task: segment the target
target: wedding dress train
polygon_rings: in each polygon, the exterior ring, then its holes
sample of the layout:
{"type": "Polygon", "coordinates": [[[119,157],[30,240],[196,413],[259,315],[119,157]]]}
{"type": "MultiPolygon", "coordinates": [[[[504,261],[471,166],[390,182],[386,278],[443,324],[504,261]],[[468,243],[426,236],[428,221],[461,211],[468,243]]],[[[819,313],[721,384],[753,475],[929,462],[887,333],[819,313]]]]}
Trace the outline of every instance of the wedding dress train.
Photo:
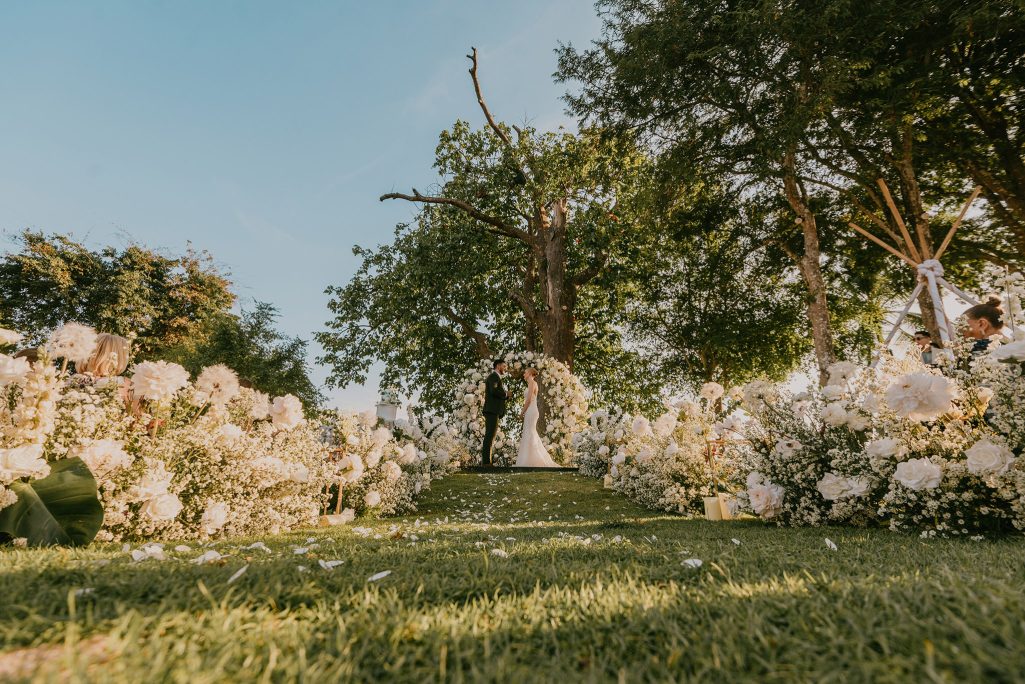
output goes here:
{"type": "Polygon", "coordinates": [[[558,468],[562,466],[552,459],[544,445],[537,431],[537,425],[539,414],[536,399],[530,403],[524,417],[523,428],[517,457],[514,467],[558,468]]]}

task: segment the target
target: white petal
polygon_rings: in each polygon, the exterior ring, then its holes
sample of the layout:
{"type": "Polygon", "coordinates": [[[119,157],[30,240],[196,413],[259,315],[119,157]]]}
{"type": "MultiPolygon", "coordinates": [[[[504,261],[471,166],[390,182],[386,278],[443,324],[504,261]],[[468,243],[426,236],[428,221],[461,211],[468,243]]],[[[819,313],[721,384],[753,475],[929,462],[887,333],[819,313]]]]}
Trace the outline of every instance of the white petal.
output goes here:
{"type": "Polygon", "coordinates": [[[232,584],[240,578],[247,572],[249,565],[247,564],[238,570],[228,579],[227,584],[232,584]]]}
{"type": "Polygon", "coordinates": [[[701,567],[703,564],[703,560],[696,558],[692,558],[684,560],[682,564],[690,568],[696,569],[701,567]]]}
{"type": "Polygon", "coordinates": [[[385,578],[389,576],[393,572],[389,570],[379,572],[373,575],[367,579],[367,582],[375,582],[385,578]]]}

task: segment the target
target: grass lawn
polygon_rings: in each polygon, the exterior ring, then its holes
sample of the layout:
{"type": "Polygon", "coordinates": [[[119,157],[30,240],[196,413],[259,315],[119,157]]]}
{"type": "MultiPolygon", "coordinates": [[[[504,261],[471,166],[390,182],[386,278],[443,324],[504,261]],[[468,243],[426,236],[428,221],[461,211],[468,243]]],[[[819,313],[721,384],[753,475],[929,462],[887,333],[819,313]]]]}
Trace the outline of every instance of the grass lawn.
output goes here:
{"type": "Polygon", "coordinates": [[[191,562],[207,548],[176,552],[167,544],[167,559],[136,562],[119,545],[75,550],[7,550],[0,553],[4,589],[0,604],[0,679],[215,682],[228,681],[675,681],[1010,681],[1025,678],[1025,542],[1016,538],[996,541],[924,541],[883,531],[834,528],[779,530],[754,522],[689,521],[644,511],[575,473],[527,473],[512,475],[456,475],[436,484],[416,515],[265,538],[266,548],[242,549],[256,540],[234,540],[211,545],[226,558],[202,566],[191,562]],[[701,567],[688,567],[686,559],[701,559],[701,567]]]}

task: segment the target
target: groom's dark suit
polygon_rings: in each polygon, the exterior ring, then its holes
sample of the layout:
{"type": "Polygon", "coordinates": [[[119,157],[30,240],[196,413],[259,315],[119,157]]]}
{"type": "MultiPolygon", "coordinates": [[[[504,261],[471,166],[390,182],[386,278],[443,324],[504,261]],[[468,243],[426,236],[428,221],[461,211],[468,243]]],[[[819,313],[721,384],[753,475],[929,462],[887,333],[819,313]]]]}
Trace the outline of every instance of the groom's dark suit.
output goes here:
{"type": "Polygon", "coordinates": [[[485,397],[483,412],[485,419],[485,434],[482,449],[482,466],[492,466],[492,450],[497,431],[499,418],[505,415],[508,393],[503,385],[501,377],[498,372],[492,372],[486,380],[485,397]]]}

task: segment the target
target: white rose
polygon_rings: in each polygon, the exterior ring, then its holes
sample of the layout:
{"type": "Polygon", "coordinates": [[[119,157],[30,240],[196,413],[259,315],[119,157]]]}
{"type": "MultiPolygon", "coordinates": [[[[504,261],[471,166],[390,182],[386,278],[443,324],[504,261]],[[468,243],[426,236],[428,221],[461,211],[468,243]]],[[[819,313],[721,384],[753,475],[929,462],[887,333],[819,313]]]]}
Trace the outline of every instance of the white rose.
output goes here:
{"type": "Polygon", "coordinates": [[[0,449],[0,479],[7,484],[22,477],[43,478],[49,474],[50,468],[43,457],[43,444],[32,444],[9,449],[0,449]]]}
{"type": "Polygon", "coordinates": [[[858,366],[850,362],[842,361],[831,364],[827,369],[830,385],[837,385],[845,383],[853,377],[858,372],[858,366]]]}
{"type": "Polygon", "coordinates": [[[343,463],[343,467],[345,467],[344,478],[348,483],[353,483],[359,480],[365,472],[365,465],[359,455],[351,453],[343,463]]]}
{"type": "Polygon", "coordinates": [[[607,456],[610,452],[609,446],[603,444],[599,447],[598,451],[598,455],[603,457],[607,456]]]}
{"type": "Polygon", "coordinates": [[[0,386],[5,386],[11,383],[21,383],[30,370],[30,364],[24,357],[16,358],[0,353],[0,386]]]}
{"type": "Polygon", "coordinates": [[[780,486],[769,482],[749,488],[748,493],[752,508],[755,513],[761,517],[766,519],[774,517],[782,511],[782,505],[784,494],[784,490],[780,486]]]}
{"type": "Polygon", "coordinates": [[[1001,345],[994,349],[991,353],[994,358],[1002,362],[1006,362],[1021,363],[1025,362],[1025,340],[1020,340],[1010,343],[1001,345]]]}
{"type": "Polygon", "coordinates": [[[678,445],[674,440],[670,440],[670,441],[666,448],[665,452],[666,456],[670,458],[674,457],[678,454],[680,450],[678,445]]]}
{"type": "Polygon", "coordinates": [[[12,330],[0,328],[0,346],[12,346],[18,344],[23,339],[23,335],[12,330]]]}
{"type": "Polygon", "coordinates": [[[178,497],[173,494],[168,493],[164,493],[146,501],[139,510],[139,514],[154,522],[163,522],[173,520],[181,511],[183,506],[178,497]]]}
{"type": "Polygon", "coordinates": [[[651,460],[654,455],[652,451],[647,447],[643,447],[638,453],[636,457],[637,462],[641,463],[645,463],[651,460]]]}
{"type": "Polygon", "coordinates": [[[885,393],[887,405],[900,416],[912,421],[919,422],[932,420],[953,409],[952,401],[957,397],[956,385],[945,377],[925,372],[919,372],[902,377],[889,386],[885,393]]]}
{"type": "Polygon", "coordinates": [[[381,494],[375,490],[371,490],[366,493],[364,499],[365,505],[372,508],[379,506],[381,502],[381,494]]]}
{"type": "Polygon", "coordinates": [[[171,480],[171,475],[166,471],[162,462],[158,462],[154,467],[147,471],[136,485],[131,489],[131,497],[135,502],[146,501],[167,493],[171,480]]]}
{"type": "Polygon", "coordinates": [[[821,389],[821,396],[827,401],[835,401],[841,399],[844,395],[846,391],[844,387],[839,385],[827,385],[821,389]]]}
{"type": "Polygon", "coordinates": [[[123,445],[120,441],[108,439],[90,440],[71,451],[71,455],[81,459],[95,476],[101,476],[131,465],[133,460],[131,456],[123,449],[123,445]]]}
{"type": "Polygon", "coordinates": [[[205,509],[200,522],[200,527],[203,533],[209,536],[214,534],[226,525],[230,509],[228,505],[222,502],[210,502],[205,509]]]}
{"type": "Polygon", "coordinates": [[[942,471],[939,465],[933,463],[927,458],[919,458],[902,462],[898,464],[893,476],[896,481],[908,488],[917,491],[937,488],[942,480],[942,471]]]}
{"type": "Polygon", "coordinates": [[[870,483],[868,479],[861,477],[847,479],[848,495],[852,497],[860,497],[865,495],[869,491],[870,483]]]}
{"type": "Polygon", "coordinates": [[[834,473],[828,472],[817,483],[816,487],[825,500],[830,501],[834,501],[844,497],[849,493],[849,485],[847,479],[834,473]]]}
{"type": "Polygon", "coordinates": [[[627,456],[625,450],[621,448],[613,458],[611,462],[615,465],[620,465],[624,463],[627,456]]]}
{"type": "Polygon", "coordinates": [[[648,420],[642,416],[638,416],[632,423],[632,430],[634,434],[639,437],[643,437],[652,434],[651,426],[648,420]]]}
{"type": "Polygon", "coordinates": [[[841,403],[831,403],[824,407],[821,414],[822,420],[828,425],[836,427],[845,425],[848,421],[848,416],[846,408],[841,403]]]}
{"type": "Polygon", "coordinates": [[[907,449],[899,440],[892,438],[882,438],[876,440],[870,441],[865,444],[865,451],[868,456],[873,459],[883,459],[893,457],[900,459],[907,453],[907,449]]]}
{"type": "Polygon", "coordinates": [[[272,422],[274,426],[284,430],[292,430],[300,425],[304,422],[302,402],[295,395],[288,394],[288,395],[277,397],[272,401],[269,411],[272,422]]]}
{"type": "Polygon", "coordinates": [[[244,432],[240,426],[230,423],[226,423],[219,428],[219,436],[227,443],[232,443],[243,437],[244,432]]]}
{"type": "Polygon", "coordinates": [[[699,393],[700,398],[704,399],[710,403],[713,403],[719,399],[724,395],[725,390],[721,384],[714,382],[708,382],[703,384],[699,393]]]}
{"type": "Polygon", "coordinates": [[[401,467],[397,463],[390,461],[383,465],[383,470],[385,477],[388,481],[396,481],[401,477],[402,473],[401,467]]]}
{"type": "Polygon", "coordinates": [[[991,475],[1000,475],[1005,474],[1015,460],[1014,454],[1003,445],[996,444],[987,439],[982,439],[965,451],[966,459],[966,466],[969,472],[981,477],[991,475]]]}
{"type": "Polygon", "coordinates": [[[799,441],[789,438],[778,440],[773,450],[773,454],[785,458],[791,458],[795,453],[801,449],[803,445],[799,441]]]}
{"type": "Polygon", "coordinates": [[[379,464],[383,457],[383,453],[378,449],[374,449],[369,452],[366,456],[365,461],[367,468],[374,468],[379,464]]]}

